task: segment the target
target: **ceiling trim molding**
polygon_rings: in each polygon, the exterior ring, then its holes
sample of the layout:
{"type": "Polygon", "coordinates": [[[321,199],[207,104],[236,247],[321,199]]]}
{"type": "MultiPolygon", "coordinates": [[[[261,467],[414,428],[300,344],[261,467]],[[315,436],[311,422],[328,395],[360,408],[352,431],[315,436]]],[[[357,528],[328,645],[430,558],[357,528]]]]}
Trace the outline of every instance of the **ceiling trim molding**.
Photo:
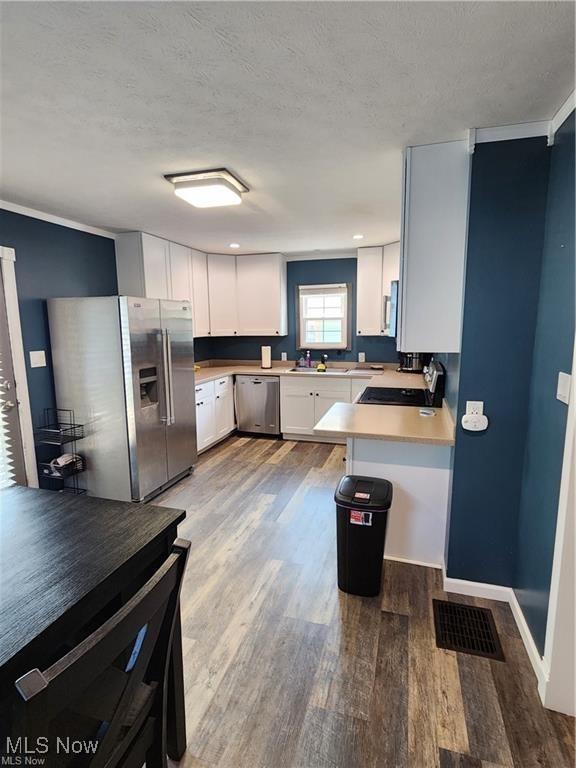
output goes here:
{"type": "Polygon", "coordinates": [[[4,200],[0,200],[0,208],[8,211],[62,226],[115,240],[117,236],[115,233],[58,216],[40,211],[4,200]]]}
{"type": "Polygon", "coordinates": [[[516,124],[475,129],[474,143],[494,142],[542,136],[548,136],[550,121],[547,120],[516,124]]]}
{"type": "Polygon", "coordinates": [[[550,120],[550,126],[552,134],[556,132],[576,107],[576,92],[573,91],[550,120]]]}
{"type": "Polygon", "coordinates": [[[286,262],[301,261],[325,260],[346,259],[357,258],[357,254],[356,250],[345,251],[331,250],[324,251],[302,252],[285,252],[286,262]]]}

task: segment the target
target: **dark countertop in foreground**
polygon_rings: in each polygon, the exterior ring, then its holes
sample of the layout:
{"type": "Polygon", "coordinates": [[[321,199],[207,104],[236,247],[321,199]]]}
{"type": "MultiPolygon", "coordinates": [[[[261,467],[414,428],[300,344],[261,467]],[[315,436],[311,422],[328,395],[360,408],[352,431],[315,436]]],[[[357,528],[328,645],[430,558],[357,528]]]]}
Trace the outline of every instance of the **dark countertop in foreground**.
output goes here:
{"type": "Polygon", "coordinates": [[[56,623],[79,620],[84,602],[89,597],[94,603],[94,595],[105,604],[119,584],[129,582],[144,560],[162,556],[179,522],[185,518],[185,511],[147,504],[130,503],[14,486],[0,491],[0,670],[5,673],[26,646],[37,645],[56,623]]]}

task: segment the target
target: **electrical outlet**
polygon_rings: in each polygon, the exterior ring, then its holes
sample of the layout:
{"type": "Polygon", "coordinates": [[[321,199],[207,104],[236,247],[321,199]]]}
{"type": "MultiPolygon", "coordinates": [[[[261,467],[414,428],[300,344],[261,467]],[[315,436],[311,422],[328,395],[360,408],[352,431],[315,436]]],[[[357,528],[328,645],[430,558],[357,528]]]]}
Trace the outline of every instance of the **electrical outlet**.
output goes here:
{"type": "Polygon", "coordinates": [[[483,415],[483,401],[466,401],[466,415],[483,415]]]}
{"type": "Polygon", "coordinates": [[[35,351],[29,351],[30,365],[31,368],[46,367],[46,356],[44,350],[39,350],[35,351]]]}
{"type": "Polygon", "coordinates": [[[281,360],[283,361],[287,361],[287,352],[282,352],[281,355],[281,360]]]}
{"type": "Polygon", "coordinates": [[[361,363],[365,363],[366,360],[366,356],[364,352],[359,352],[358,355],[358,362],[361,363]]]}

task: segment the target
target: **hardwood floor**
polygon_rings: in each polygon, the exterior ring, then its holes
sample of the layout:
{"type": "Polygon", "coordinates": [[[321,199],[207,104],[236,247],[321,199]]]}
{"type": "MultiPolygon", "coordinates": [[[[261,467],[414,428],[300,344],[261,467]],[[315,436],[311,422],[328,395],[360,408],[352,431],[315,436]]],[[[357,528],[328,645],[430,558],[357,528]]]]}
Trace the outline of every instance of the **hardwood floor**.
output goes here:
{"type": "Polygon", "coordinates": [[[188,752],[181,764],[189,768],[501,768],[571,768],[574,764],[574,720],[541,707],[535,678],[508,605],[443,594],[440,571],[386,560],[383,593],[379,598],[352,597],[337,591],[333,489],[344,470],[344,446],[234,437],[203,455],[193,475],[165,494],[159,502],[189,510],[178,533],[193,542],[182,597],[182,611],[188,738],[188,752]],[[435,648],[431,597],[471,602],[492,608],[506,658],[504,663],[435,648]]]}

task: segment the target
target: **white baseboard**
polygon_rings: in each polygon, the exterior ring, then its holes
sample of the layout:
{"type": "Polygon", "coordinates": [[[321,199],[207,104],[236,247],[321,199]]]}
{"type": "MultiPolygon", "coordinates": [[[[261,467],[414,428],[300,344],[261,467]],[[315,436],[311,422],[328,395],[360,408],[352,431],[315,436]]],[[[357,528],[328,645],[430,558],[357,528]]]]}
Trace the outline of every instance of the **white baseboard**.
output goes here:
{"type": "Polygon", "coordinates": [[[517,626],[538,681],[539,694],[542,700],[544,690],[549,678],[549,672],[547,663],[540,655],[533,638],[513,588],[509,588],[511,594],[509,604],[517,626]]]}
{"type": "Polygon", "coordinates": [[[542,699],[544,690],[549,678],[549,673],[546,662],[540,655],[520,606],[513,588],[504,586],[458,579],[447,577],[444,570],[444,591],[449,592],[505,602],[509,604],[518,629],[537,679],[540,698],[542,699]]]}
{"type": "Polygon", "coordinates": [[[383,559],[393,561],[415,565],[422,566],[430,568],[443,570],[443,566],[437,563],[427,562],[389,555],[385,554],[383,559]]]}
{"type": "Polygon", "coordinates": [[[444,571],[444,591],[499,601],[510,603],[510,594],[513,590],[508,587],[447,577],[444,571]]]}

